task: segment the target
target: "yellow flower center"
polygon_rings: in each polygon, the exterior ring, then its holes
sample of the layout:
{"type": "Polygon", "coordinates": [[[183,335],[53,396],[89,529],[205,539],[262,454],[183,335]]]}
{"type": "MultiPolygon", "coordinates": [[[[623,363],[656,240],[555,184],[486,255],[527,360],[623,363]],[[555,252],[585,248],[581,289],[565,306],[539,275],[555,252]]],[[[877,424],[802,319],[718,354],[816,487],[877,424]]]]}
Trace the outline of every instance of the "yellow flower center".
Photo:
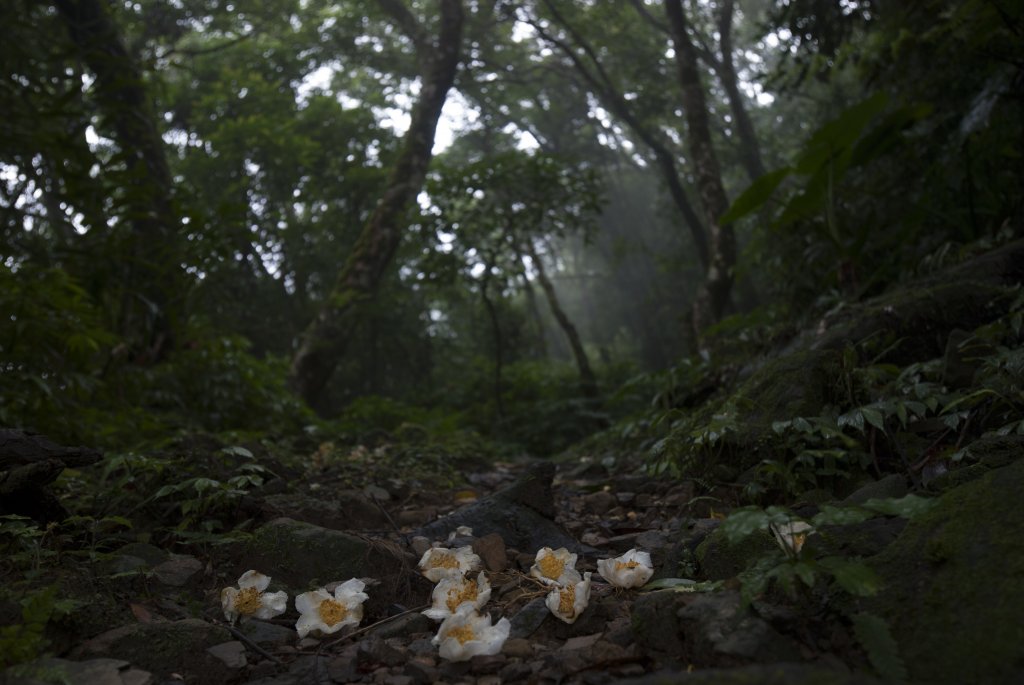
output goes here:
{"type": "Polygon", "coordinates": [[[476,582],[473,581],[463,582],[461,588],[452,588],[448,593],[446,604],[449,610],[454,613],[457,607],[463,603],[469,601],[475,601],[478,596],[478,587],[476,582]]]}
{"type": "Polygon", "coordinates": [[[575,613],[574,598],[575,600],[575,592],[574,588],[567,588],[559,591],[559,612],[569,618],[571,618],[575,613]]]}
{"type": "Polygon", "coordinates": [[[794,551],[798,553],[801,549],[805,542],[807,538],[807,533],[797,533],[792,536],[792,547],[794,551]]]}
{"type": "Polygon", "coordinates": [[[429,568],[435,568],[456,569],[460,567],[458,561],[452,554],[445,552],[434,552],[431,556],[429,562],[429,568]]]}
{"type": "Polygon", "coordinates": [[[548,555],[537,560],[537,564],[543,575],[548,578],[556,580],[561,576],[565,566],[565,562],[553,555],[548,555]]]}
{"type": "Polygon", "coordinates": [[[326,599],[321,602],[318,608],[318,612],[321,619],[326,626],[332,627],[347,617],[348,611],[344,605],[332,599],[326,599]]]}
{"type": "Polygon", "coordinates": [[[453,628],[448,632],[447,637],[453,637],[458,640],[462,644],[464,644],[468,641],[475,639],[475,635],[471,627],[467,626],[461,626],[459,627],[453,628]]]}
{"type": "Polygon", "coordinates": [[[237,612],[241,615],[249,616],[254,614],[262,607],[261,592],[254,587],[241,588],[235,599],[234,605],[237,612]]]}
{"type": "Polygon", "coordinates": [[[624,562],[616,561],[616,570],[629,569],[635,568],[640,566],[640,563],[634,560],[627,561],[629,562],[624,562]]]}

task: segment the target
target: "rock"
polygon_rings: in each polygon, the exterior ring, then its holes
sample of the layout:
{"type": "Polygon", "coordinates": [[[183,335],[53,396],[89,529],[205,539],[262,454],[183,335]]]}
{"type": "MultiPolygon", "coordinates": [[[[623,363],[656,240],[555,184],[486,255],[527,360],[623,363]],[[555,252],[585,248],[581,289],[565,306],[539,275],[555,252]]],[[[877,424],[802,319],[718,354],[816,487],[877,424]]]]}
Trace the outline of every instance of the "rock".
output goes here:
{"type": "Polygon", "coordinates": [[[720,528],[715,528],[696,548],[695,555],[702,574],[709,580],[724,580],[734,577],[767,553],[777,549],[777,544],[767,531],[759,531],[735,543],[731,543],[720,528]]]}
{"type": "Polygon", "coordinates": [[[683,646],[677,614],[680,607],[680,594],[669,591],[657,591],[643,594],[633,603],[631,626],[637,644],[643,651],[668,654],[678,654],[682,652],[683,646]]]}
{"type": "Polygon", "coordinates": [[[359,679],[358,664],[358,657],[353,649],[350,653],[345,653],[329,661],[327,667],[328,675],[333,682],[340,683],[344,683],[353,682],[359,679]]]}
{"type": "Polygon", "coordinates": [[[519,549],[536,550],[545,546],[555,548],[564,547],[576,552],[590,552],[595,551],[582,545],[554,522],[555,510],[552,489],[555,466],[549,462],[543,462],[526,471],[519,480],[507,488],[466,506],[420,529],[417,533],[431,539],[447,539],[448,534],[460,526],[469,526],[479,538],[492,533],[498,533],[508,545],[519,549]]]}
{"type": "Polygon", "coordinates": [[[330,500],[299,493],[288,493],[265,496],[260,503],[260,511],[265,519],[272,519],[285,517],[327,528],[339,530],[384,530],[390,528],[390,523],[380,507],[359,491],[353,490],[329,491],[330,500]]]}
{"type": "Polygon", "coordinates": [[[375,500],[378,502],[385,502],[391,500],[391,494],[384,488],[374,484],[370,484],[363,488],[363,494],[372,501],[375,500]]]}
{"type": "Polygon", "coordinates": [[[375,638],[384,639],[396,637],[405,637],[416,633],[433,632],[436,624],[431,619],[418,612],[414,612],[397,617],[370,630],[369,635],[375,638]]]}
{"type": "Polygon", "coordinates": [[[545,597],[538,597],[525,604],[510,620],[511,626],[509,638],[526,638],[533,634],[550,615],[550,610],[546,607],[545,597]]]}
{"type": "Polygon", "coordinates": [[[361,665],[365,663],[374,664],[383,664],[389,666],[396,666],[404,664],[407,658],[404,652],[392,646],[382,639],[375,638],[360,641],[358,650],[359,660],[361,665]]]}
{"type": "Polygon", "coordinates": [[[172,555],[170,559],[156,566],[153,570],[155,576],[162,584],[174,587],[184,587],[198,573],[203,570],[203,563],[194,557],[186,555],[172,555]]]}
{"type": "Polygon", "coordinates": [[[237,641],[230,641],[208,648],[207,652],[219,660],[231,669],[239,669],[246,666],[247,662],[244,643],[237,641]]]}
{"type": "Polygon", "coordinates": [[[494,572],[505,570],[508,565],[508,557],[506,551],[506,546],[503,538],[497,533],[490,533],[473,541],[472,546],[474,552],[480,556],[486,570],[494,572]]]}
{"type": "Polygon", "coordinates": [[[561,651],[570,651],[586,649],[591,647],[597,643],[601,638],[604,633],[596,633],[594,634],[586,635],[569,638],[561,647],[561,651]]]}
{"type": "Polygon", "coordinates": [[[330,582],[356,577],[371,577],[381,583],[368,592],[370,598],[365,605],[366,614],[383,617],[389,604],[396,602],[411,605],[423,603],[429,595],[432,585],[416,571],[417,560],[388,541],[371,539],[284,518],[272,521],[259,528],[242,554],[237,567],[239,573],[247,569],[273,569],[271,575],[275,583],[283,583],[295,593],[330,582]]]}
{"type": "Polygon", "coordinates": [[[525,681],[531,677],[533,670],[530,664],[519,661],[514,661],[506,665],[498,674],[502,681],[506,683],[525,681]]]}
{"type": "Polygon", "coordinates": [[[906,478],[901,474],[890,474],[877,481],[871,482],[861,487],[844,499],[843,504],[849,505],[862,504],[870,499],[877,498],[881,499],[902,497],[908,493],[906,478]]]}
{"type": "Polygon", "coordinates": [[[290,643],[295,639],[297,633],[293,629],[257,619],[250,619],[239,624],[239,628],[244,635],[252,641],[260,645],[278,645],[290,643]]]}
{"type": "Polygon", "coordinates": [[[862,674],[851,674],[811,665],[796,663],[780,663],[764,665],[754,665],[735,668],[700,670],[692,672],[679,672],[667,671],[650,674],[632,679],[618,681],[620,685],[674,685],[678,684],[693,685],[881,685],[880,681],[862,674]]]}
{"type": "Polygon", "coordinates": [[[428,685],[436,682],[439,678],[439,672],[435,665],[425,663],[417,659],[413,659],[406,664],[404,668],[405,675],[410,676],[415,684],[420,685],[428,685]]]}
{"type": "Polygon", "coordinates": [[[179,621],[130,624],[107,632],[93,638],[72,651],[72,657],[93,656],[105,656],[125,660],[134,665],[151,672],[158,678],[167,678],[173,673],[181,673],[191,682],[214,685],[231,680],[232,672],[221,660],[206,652],[208,648],[231,641],[232,635],[225,629],[197,619],[187,619],[179,621]]]}
{"type": "Polygon", "coordinates": [[[836,555],[848,557],[861,557],[872,556],[880,552],[893,542],[907,525],[907,519],[895,517],[891,518],[881,517],[857,523],[835,526],[822,526],[815,535],[808,536],[806,545],[807,553],[813,558],[836,555]]]}
{"type": "Polygon", "coordinates": [[[526,659],[531,658],[534,653],[533,644],[530,640],[523,638],[510,638],[503,644],[502,653],[510,657],[514,657],[526,659]]]}
{"type": "Polygon", "coordinates": [[[699,666],[733,665],[757,661],[763,663],[794,661],[800,658],[800,650],[796,643],[780,634],[765,621],[748,610],[742,608],[739,593],[734,591],[725,591],[712,594],[702,594],[686,598],[687,604],[678,612],[679,626],[686,638],[684,642],[686,656],[689,662],[699,666]]]}
{"type": "Polygon", "coordinates": [[[617,501],[616,497],[610,492],[605,490],[601,490],[589,494],[584,497],[584,511],[588,513],[599,515],[603,515],[616,505],[617,501]]]}
{"type": "Polygon", "coordinates": [[[19,667],[19,675],[14,675],[12,668],[0,673],[0,681],[7,685],[47,685],[54,682],[62,682],[71,685],[150,685],[155,681],[150,673],[130,667],[129,662],[117,659],[101,658],[82,661],[74,661],[56,658],[44,658],[19,667]]]}
{"type": "Polygon", "coordinates": [[[881,589],[877,596],[860,600],[860,607],[887,620],[912,681],[939,685],[970,682],[998,685],[1024,682],[1024,660],[1021,656],[1020,616],[1024,615],[1024,546],[1018,531],[1024,530],[1024,459],[995,470],[940,497],[934,509],[910,522],[896,541],[867,562],[881,576],[881,589]]]}
{"type": "Polygon", "coordinates": [[[410,541],[410,546],[417,558],[421,558],[432,546],[431,540],[423,536],[413,536],[410,541]]]}

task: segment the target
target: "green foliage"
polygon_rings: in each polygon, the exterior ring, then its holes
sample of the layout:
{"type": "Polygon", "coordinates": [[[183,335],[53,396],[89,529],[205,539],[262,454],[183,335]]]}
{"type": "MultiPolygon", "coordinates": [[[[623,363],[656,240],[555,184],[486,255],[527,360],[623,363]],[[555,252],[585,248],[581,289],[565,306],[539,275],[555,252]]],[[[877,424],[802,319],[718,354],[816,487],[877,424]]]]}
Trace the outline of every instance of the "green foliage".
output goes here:
{"type": "Polygon", "coordinates": [[[863,612],[852,616],[852,622],[855,634],[876,672],[885,682],[898,685],[906,682],[907,677],[906,668],[899,654],[898,645],[892,635],[887,622],[883,619],[870,613],[863,612]]]}
{"type": "MultiPolygon", "coordinates": [[[[28,592],[18,600],[21,607],[20,622],[0,627],[0,669],[27,663],[42,655],[50,643],[45,635],[47,625],[51,619],[65,615],[79,604],[72,600],[61,599],[58,595],[58,587],[52,585],[28,592]]],[[[29,669],[16,671],[15,675],[32,673],[29,669]]],[[[9,596],[11,591],[5,590],[3,594],[9,596]]]]}

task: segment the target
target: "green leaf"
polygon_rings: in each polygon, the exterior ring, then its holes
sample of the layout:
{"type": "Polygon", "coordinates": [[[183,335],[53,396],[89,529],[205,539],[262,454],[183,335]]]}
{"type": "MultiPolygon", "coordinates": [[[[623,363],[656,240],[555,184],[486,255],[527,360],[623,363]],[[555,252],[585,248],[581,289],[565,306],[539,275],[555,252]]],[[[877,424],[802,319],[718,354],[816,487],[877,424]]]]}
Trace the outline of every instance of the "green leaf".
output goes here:
{"type": "Polygon", "coordinates": [[[886,107],[889,97],[883,92],[879,92],[859,103],[847,108],[834,119],[826,123],[816,131],[806,145],[796,164],[796,173],[812,174],[819,170],[824,164],[834,158],[838,151],[852,146],[872,119],[886,107]]]}
{"type": "Polygon", "coordinates": [[[723,224],[732,223],[745,216],[757,210],[766,203],[781,182],[793,172],[792,167],[783,167],[760,176],[738,197],[721,217],[719,221],[723,224]]]}
{"type": "Polygon", "coordinates": [[[735,511],[728,516],[722,525],[723,532],[731,543],[737,542],[760,530],[767,529],[771,519],[764,510],[757,508],[743,509],[735,511]]]}
{"type": "Polygon", "coordinates": [[[879,430],[885,432],[884,419],[881,413],[878,409],[870,407],[864,407],[860,409],[866,421],[879,430]]]}
{"type": "Polygon", "coordinates": [[[245,447],[237,446],[230,446],[222,449],[222,452],[226,454],[249,459],[253,459],[254,457],[253,453],[245,447]]]}
{"type": "Polygon", "coordinates": [[[862,562],[838,557],[828,557],[818,561],[821,568],[832,574],[834,578],[841,588],[852,595],[859,596],[867,596],[874,595],[878,590],[880,582],[876,573],[869,567],[862,562]]]}
{"type": "Polygon", "coordinates": [[[886,621],[881,618],[869,613],[860,613],[852,617],[854,633],[867,655],[869,660],[881,678],[890,683],[899,684],[906,682],[907,675],[905,666],[899,655],[898,645],[893,637],[886,621]]]}
{"type": "Polygon", "coordinates": [[[815,528],[828,525],[846,525],[859,523],[874,517],[873,513],[859,507],[838,507],[830,505],[823,505],[818,513],[811,519],[811,523],[815,528]]]}

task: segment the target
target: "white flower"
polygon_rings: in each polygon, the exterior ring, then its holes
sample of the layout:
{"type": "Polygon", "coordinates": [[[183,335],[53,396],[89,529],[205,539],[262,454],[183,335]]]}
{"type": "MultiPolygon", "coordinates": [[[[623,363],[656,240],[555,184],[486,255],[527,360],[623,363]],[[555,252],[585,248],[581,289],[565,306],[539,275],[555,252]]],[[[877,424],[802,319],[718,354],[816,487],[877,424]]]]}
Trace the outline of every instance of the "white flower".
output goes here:
{"type": "Polygon", "coordinates": [[[532,575],[547,584],[562,585],[569,581],[574,573],[578,576],[575,570],[575,566],[577,559],[577,554],[570,554],[565,547],[553,550],[549,547],[544,547],[537,552],[535,562],[529,571],[532,575]]]}
{"type": "Polygon", "coordinates": [[[650,553],[639,551],[634,548],[622,555],[612,559],[598,560],[597,565],[599,574],[612,585],[623,588],[629,588],[642,586],[649,580],[654,573],[651,560],[650,553]]]}
{"type": "Polygon", "coordinates": [[[442,658],[453,661],[465,661],[477,655],[493,655],[499,653],[509,634],[511,625],[507,618],[502,618],[492,626],[490,615],[480,615],[470,603],[463,603],[454,614],[444,620],[432,642],[439,647],[439,654],[442,658]]]}
{"type": "Polygon", "coordinates": [[[474,553],[470,547],[462,547],[454,550],[442,547],[435,547],[426,551],[420,561],[419,566],[424,576],[435,583],[448,576],[461,576],[473,571],[479,570],[481,563],[480,557],[474,553]]]}
{"type": "Polygon", "coordinates": [[[491,587],[484,572],[481,571],[475,580],[457,576],[442,578],[435,587],[432,594],[432,607],[422,612],[427,616],[435,620],[442,621],[456,612],[458,608],[464,604],[469,603],[476,609],[482,608],[489,600],[491,593],[491,587]]]}
{"type": "Polygon", "coordinates": [[[546,603],[550,611],[559,619],[569,624],[573,624],[587,606],[590,594],[591,580],[591,573],[587,572],[580,578],[579,574],[574,571],[575,578],[570,582],[562,586],[555,587],[547,596],[546,603]]]}
{"type": "Polygon", "coordinates": [[[450,543],[458,537],[462,536],[469,537],[473,535],[473,528],[466,526],[458,526],[455,530],[449,533],[447,540],[450,543]]]}
{"type": "Polygon", "coordinates": [[[296,623],[296,631],[301,639],[312,631],[319,631],[324,634],[334,633],[347,625],[358,625],[363,617],[363,602],[369,598],[364,591],[365,583],[358,579],[350,579],[336,587],[333,596],[323,588],[298,595],[295,599],[295,607],[301,614],[296,623]]]}
{"type": "Polygon", "coordinates": [[[221,593],[221,601],[225,617],[233,624],[240,617],[244,618],[253,617],[267,619],[283,614],[287,607],[288,595],[284,591],[269,593],[264,592],[270,582],[271,578],[254,570],[248,570],[238,580],[239,589],[231,587],[224,588],[221,593]]]}
{"type": "Polygon", "coordinates": [[[779,545],[787,555],[794,557],[798,556],[808,536],[814,533],[813,527],[809,524],[803,521],[796,521],[779,525],[771,524],[769,527],[776,540],[779,545]]]}

